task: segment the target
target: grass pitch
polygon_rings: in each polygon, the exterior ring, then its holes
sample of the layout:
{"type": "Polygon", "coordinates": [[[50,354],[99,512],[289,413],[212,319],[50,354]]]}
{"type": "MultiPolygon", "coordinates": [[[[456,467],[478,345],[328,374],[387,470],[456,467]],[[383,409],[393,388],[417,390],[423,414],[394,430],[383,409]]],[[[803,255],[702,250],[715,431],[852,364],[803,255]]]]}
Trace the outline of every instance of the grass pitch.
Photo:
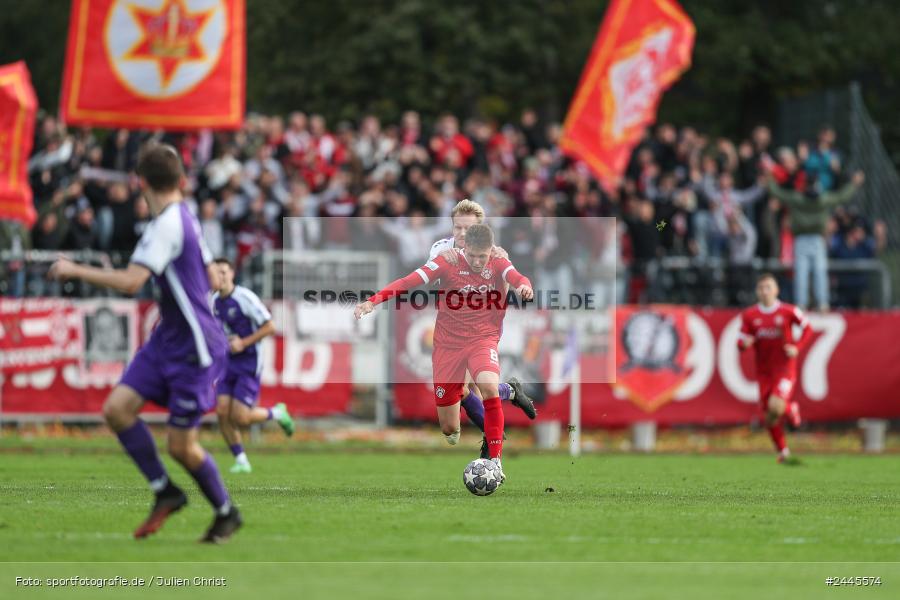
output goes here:
{"type": "MultiPolygon", "coordinates": [[[[773,456],[596,455],[573,459],[561,454],[510,454],[503,462],[509,480],[494,496],[481,498],[470,495],[462,484],[462,469],[475,454],[452,451],[415,454],[363,450],[303,451],[300,447],[274,452],[250,448],[253,474],[223,476],[247,523],[231,543],[215,548],[195,543],[211,519],[211,511],[190,478],[168,460],[171,477],[189,492],[191,504],[151,539],[135,542],[130,533],[148,511],[151,495],[135,467],[112,440],[29,446],[6,439],[0,449],[0,573],[0,597],[54,597],[58,595],[92,597],[223,597],[264,593],[270,597],[339,598],[456,597],[477,580],[480,592],[491,598],[572,597],[650,598],[767,597],[817,598],[830,593],[824,577],[880,576],[882,585],[842,589],[841,594],[900,598],[900,456],[807,456],[803,467],[776,466],[773,456]],[[15,585],[16,576],[114,576],[227,577],[227,587],[175,587],[150,583],[144,588],[68,589],[15,585]]],[[[216,452],[219,465],[226,471],[232,459],[216,452]]]]}

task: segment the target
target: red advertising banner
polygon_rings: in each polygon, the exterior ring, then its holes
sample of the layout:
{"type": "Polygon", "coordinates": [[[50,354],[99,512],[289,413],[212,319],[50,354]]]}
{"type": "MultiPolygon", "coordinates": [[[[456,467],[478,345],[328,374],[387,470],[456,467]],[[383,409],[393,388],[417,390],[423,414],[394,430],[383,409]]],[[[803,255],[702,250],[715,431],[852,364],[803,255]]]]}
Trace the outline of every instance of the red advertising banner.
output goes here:
{"type": "Polygon", "coordinates": [[[27,177],[27,164],[33,145],[35,118],[38,105],[27,67],[24,62],[19,62],[0,67],[0,219],[11,219],[20,221],[28,227],[32,226],[36,220],[36,213],[33,204],[33,194],[27,177]]]}
{"type": "Polygon", "coordinates": [[[47,299],[25,300],[0,298],[0,373],[21,373],[56,367],[77,361],[83,350],[81,337],[79,316],[71,302],[59,299],[47,299]]]}
{"type": "Polygon", "coordinates": [[[608,9],[585,66],[565,121],[561,147],[567,153],[585,161],[601,181],[610,184],[615,182],[623,173],[634,145],[641,139],[647,126],[655,121],[661,95],[690,65],[695,33],[694,25],[675,0],[613,0],[608,9]]]}
{"type": "Polygon", "coordinates": [[[63,118],[67,124],[135,128],[160,128],[179,130],[206,128],[235,129],[242,124],[245,101],[245,0],[72,0],[61,106],[63,118]]]}
{"type": "MultiPolygon", "coordinates": [[[[2,386],[3,413],[15,415],[49,414],[62,416],[99,415],[106,396],[119,379],[128,360],[152,330],[158,319],[158,309],[154,303],[128,300],[100,300],[76,301],[39,299],[11,300],[0,299],[0,355],[10,367],[4,374],[2,386]],[[31,325],[32,321],[45,325],[31,325]]],[[[261,403],[264,407],[285,401],[292,414],[311,417],[347,412],[351,397],[350,366],[351,348],[347,343],[316,343],[301,340],[284,326],[284,305],[274,302],[271,307],[277,335],[264,340],[261,403]]],[[[161,412],[153,403],[147,403],[146,411],[161,412]]]]}
{"type": "MultiPolygon", "coordinates": [[[[740,353],[736,347],[741,318],[738,310],[706,310],[669,306],[621,307],[617,310],[617,378],[614,384],[582,383],[582,424],[586,427],[616,427],[649,420],[664,424],[744,424],[759,417],[758,396],[752,352],[740,353]]],[[[894,340],[900,328],[900,311],[885,312],[838,312],[808,315],[814,336],[799,358],[796,394],[805,420],[814,422],[843,421],[861,418],[900,418],[900,349],[894,340]]],[[[562,373],[560,357],[542,363],[546,386],[545,398],[538,404],[540,420],[558,420],[568,423],[570,382],[562,373]]],[[[419,382],[395,386],[397,417],[416,420],[436,418],[429,376],[419,382]]],[[[581,354],[581,373],[603,368],[607,357],[599,354],[581,354]]],[[[514,425],[528,424],[522,412],[505,406],[506,421],[514,425]]],[[[403,341],[406,323],[399,322],[395,338],[403,341]]],[[[403,348],[396,353],[395,369],[402,369],[403,348]]],[[[511,334],[512,324],[504,323],[504,337],[511,334]]]]}

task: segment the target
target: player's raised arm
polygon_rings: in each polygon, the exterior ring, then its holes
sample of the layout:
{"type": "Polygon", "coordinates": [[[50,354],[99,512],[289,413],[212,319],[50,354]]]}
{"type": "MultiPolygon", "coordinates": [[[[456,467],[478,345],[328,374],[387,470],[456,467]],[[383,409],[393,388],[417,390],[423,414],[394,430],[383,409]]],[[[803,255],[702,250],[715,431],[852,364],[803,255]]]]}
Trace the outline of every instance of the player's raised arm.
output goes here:
{"type": "Polygon", "coordinates": [[[126,269],[105,269],[76,263],[61,255],[53,264],[48,273],[48,278],[58,280],[79,279],[96,286],[109,288],[128,295],[134,295],[142,288],[151,275],[150,269],[142,265],[131,262],[126,269]]]}
{"type": "Polygon", "coordinates": [[[401,293],[428,283],[440,278],[446,263],[439,255],[435,260],[428,261],[426,264],[405,276],[394,281],[384,288],[371,296],[365,301],[358,304],[354,310],[354,314],[357,319],[373,311],[375,306],[401,293]]]}
{"type": "Polygon", "coordinates": [[[164,209],[147,227],[132,255],[128,267],[124,269],[105,269],[77,264],[62,257],[51,268],[47,276],[56,279],[79,279],[98,286],[107,287],[128,295],[134,295],[142,288],[152,274],[161,276],[172,261],[181,254],[183,242],[183,225],[177,207],[164,209]]]}

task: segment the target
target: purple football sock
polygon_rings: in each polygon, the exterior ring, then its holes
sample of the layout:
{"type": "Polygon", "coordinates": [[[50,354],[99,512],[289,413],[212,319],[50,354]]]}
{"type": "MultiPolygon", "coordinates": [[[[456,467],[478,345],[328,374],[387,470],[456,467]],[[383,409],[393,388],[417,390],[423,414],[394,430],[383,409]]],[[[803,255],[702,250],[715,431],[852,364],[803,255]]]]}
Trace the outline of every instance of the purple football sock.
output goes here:
{"type": "Polygon", "coordinates": [[[158,492],[165,488],[168,482],[166,470],[160,460],[154,440],[147,426],[142,420],[138,419],[133,426],[117,433],[118,438],[124,449],[133,460],[150,484],[154,492],[158,492]]]}
{"type": "Polygon", "coordinates": [[[242,444],[238,443],[239,444],[232,444],[229,446],[230,450],[235,457],[236,457],[243,453],[244,452],[244,448],[242,444]]]}
{"type": "Polygon", "coordinates": [[[201,490],[218,514],[226,514],[230,509],[231,505],[229,497],[216,464],[210,455],[206,454],[205,458],[200,468],[191,473],[201,490]]]}
{"type": "Polygon", "coordinates": [[[510,401],[510,393],[511,389],[508,383],[499,383],[499,396],[502,401],[510,401]]]}
{"type": "Polygon", "coordinates": [[[484,433],[484,407],[482,402],[474,392],[470,391],[466,397],[461,402],[470,421],[484,433]]]}

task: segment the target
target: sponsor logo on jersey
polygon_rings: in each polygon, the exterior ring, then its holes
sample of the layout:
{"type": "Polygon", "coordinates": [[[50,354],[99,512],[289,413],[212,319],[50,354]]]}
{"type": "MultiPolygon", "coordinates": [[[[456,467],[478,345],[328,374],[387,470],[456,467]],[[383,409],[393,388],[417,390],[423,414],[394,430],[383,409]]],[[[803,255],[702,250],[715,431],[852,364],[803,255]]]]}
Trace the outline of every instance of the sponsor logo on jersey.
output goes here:
{"type": "Polygon", "coordinates": [[[495,289],[495,287],[492,282],[492,284],[484,284],[476,286],[472,284],[468,284],[458,290],[461,294],[474,293],[486,293],[495,289]]]}
{"type": "Polygon", "coordinates": [[[762,328],[758,329],[756,333],[756,337],[762,339],[776,339],[781,338],[783,334],[782,329],[775,327],[770,327],[768,328],[762,328]]]}

